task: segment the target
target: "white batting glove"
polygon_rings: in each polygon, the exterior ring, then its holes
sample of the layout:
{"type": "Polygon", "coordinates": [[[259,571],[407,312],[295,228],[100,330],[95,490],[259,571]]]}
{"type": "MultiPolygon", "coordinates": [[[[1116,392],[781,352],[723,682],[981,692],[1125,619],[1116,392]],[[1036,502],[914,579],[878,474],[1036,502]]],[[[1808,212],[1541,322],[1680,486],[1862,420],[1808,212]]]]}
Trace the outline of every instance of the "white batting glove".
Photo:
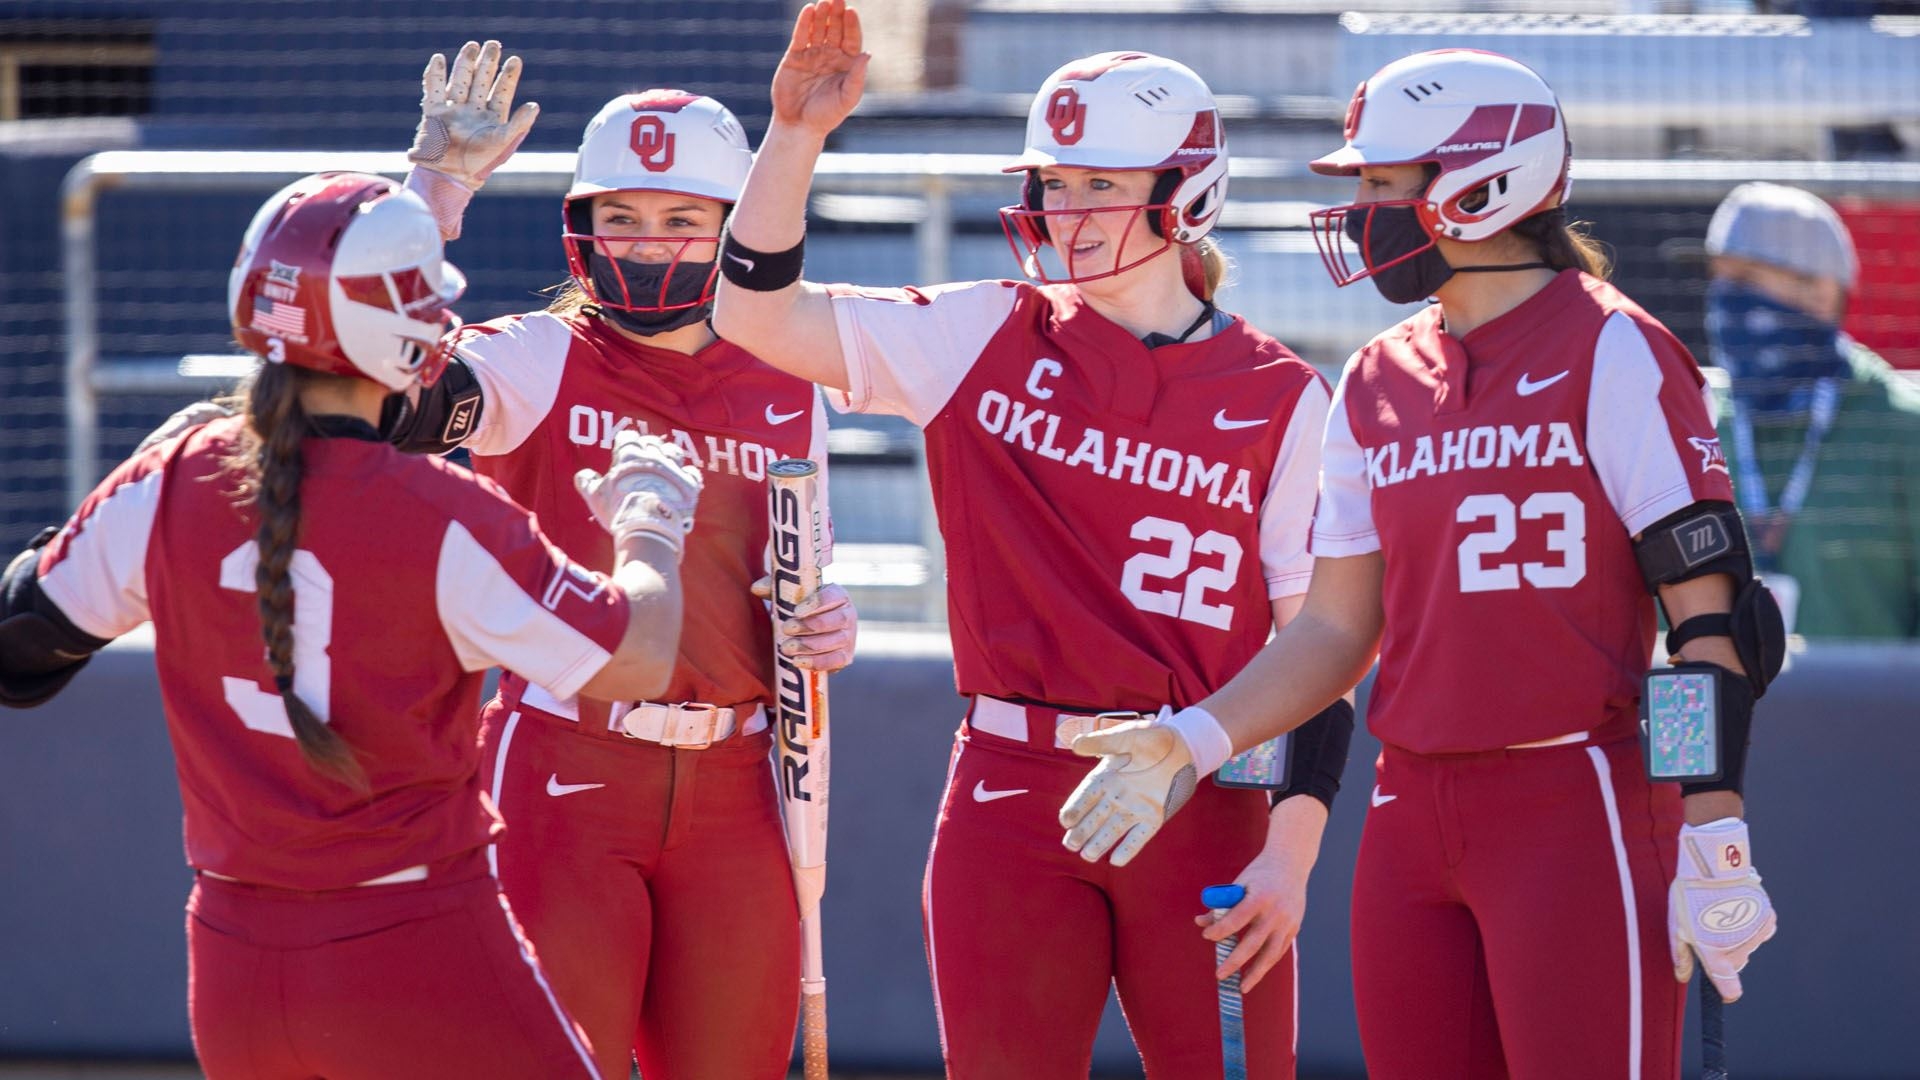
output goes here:
{"type": "Polygon", "coordinates": [[[1076,754],[1102,758],[1062,806],[1058,820],[1068,831],[1062,843],[1089,862],[1096,862],[1112,848],[1112,865],[1124,867],[1194,794],[1201,774],[1187,739],[1170,721],[1170,709],[1163,707],[1156,721],[1136,721],[1075,738],[1071,747],[1076,754]]]}
{"type": "Polygon", "coordinates": [[[203,401],[190,404],[172,414],[138,444],[134,453],[143,452],[151,447],[208,422],[234,415],[228,408],[212,401],[203,401]]]}
{"type": "Polygon", "coordinates": [[[575,475],[575,486],[598,522],[612,534],[617,545],[636,532],[654,535],[672,547],[677,560],[684,551],[685,537],[694,527],[694,512],[704,480],[698,468],[687,463],[685,453],[677,446],[656,435],[642,436],[629,429],[621,432],[614,441],[612,462],[604,475],[585,468],[575,475]]]}
{"type": "Polygon", "coordinates": [[[1670,890],[1668,920],[1670,943],[1676,980],[1685,983],[1691,978],[1696,958],[1725,1001],[1734,1002],[1743,994],[1739,972],[1746,966],[1751,954],[1777,931],[1777,916],[1752,864],[1747,825],[1737,818],[1725,818],[1701,826],[1682,827],[1678,871],[1670,890]]]}
{"type": "Polygon", "coordinates": [[[512,155],[525,138],[538,113],[538,105],[530,101],[513,110],[513,99],[522,68],[520,57],[509,57],[501,64],[501,43],[490,39],[484,46],[468,41],[456,56],[450,76],[445,55],[435,53],[423,73],[422,118],[407,158],[414,164],[449,177],[471,191],[479,190],[492,172],[512,155]]]}

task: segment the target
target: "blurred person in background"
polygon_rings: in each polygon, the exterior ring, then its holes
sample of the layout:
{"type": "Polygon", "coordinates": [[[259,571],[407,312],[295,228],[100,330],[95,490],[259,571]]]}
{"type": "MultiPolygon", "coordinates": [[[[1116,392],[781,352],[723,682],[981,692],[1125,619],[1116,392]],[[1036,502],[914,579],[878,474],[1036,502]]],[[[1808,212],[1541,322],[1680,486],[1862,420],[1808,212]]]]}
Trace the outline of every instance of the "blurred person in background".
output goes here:
{"type": "Polygon", "coordinates": [[[1031,101],[1024,152],[1005,166],[1018,201],[1000,214],[1024,280],[989,280],[879,290],[802,281],[808,188],[823,145],[860,100],[867,60],[857,13],[834,0],[803,7],[772,87],[774,115],[724,244],[716,328],[776,366],[831,388],[838,408],[907,417],[922,429],[946,557],[957,688],[970,700],[956,739],[923,884],[926,945],[947,1074],[959,1080],[1085,1080],[1108,988],[1115,986],[1148,1076],[1174,1080],[1220,1074],[1223,1059],[1214,980],[1243,967],[1249,1075],[1267,1080],[1294,1075],[1295,935],[1354,719],[1344,683],[1300,734],[1280,797],[1199,779],[1176,836],[1131,867],[1092,866],[1060,847],[1056,808],[1090,766],[1066,748],[1073,736],[1194,702],[1228,679],[1298,610],[1311,564],[1305,546],[1329,391],[1321,378],[1276,340],[1214,304],[1228,264],[1211,233],[1225,203],[1229,151],[1213,94],[1191,68],[1144,52],[1109,52],[1068,62],[1048,77],[1031,101]],[[1219,924],[1198,915],[1201,888],[1233,880],[1249,893],[1219,924]],[[1218,970],[1208,941],[1238,932],[1238,948],[1218,970]]]}
{"type": "MultiPolygon", "coordinates": [[[[753,160],[738,120],[717,100],[683,90],[652,89],[615,96],[587,123],[564,200],[561,245],[571,276],[548,307],[464,327],[444,378],[412,399],[393,399],[384,428],[403,449],[440,453],[466,447],[476,469],[534,511],[561,549],[586,566],[605,570],[615,555],[572,484],[576,471],[604,469],[618,432],[635,429],[669,439],[706,478],[699,524],[688,537],[683,572],[689,602],[671,679],[650,700],[600,700],[508,673],[485,711],[484,728],[494,800],[510,828],[495,850],[499,875],[564,1000],[591,1036],[604,1074],[625,1077],[635,1057],[648,1080],[765,1080],[786,1075],[799,1006],[800,924],[774,777],[769,767],[774,671],[771,616],[755,582],[767,572],[769,529],[766,465],[785,457],[816,460],[826,494],[825,404],[817,388],[716,337],[709,324],[720,235],[753,160]]],[[[429,61],[408,186],[425,196],[446,239],[458,237],[468,200],[521,143],[536,106],[512,106],[522,64],[491,40],[429,61]]],[[[795,663],[831,673],[851,662],[856,622],[844,588],[830,584],[799,608],[795,663]]]]}
{"type": "Polygon", "coordinates": [[[187,915],[190,1027],[201,1066],[212,1080],[599,1076],[588,1046],[550,987],[484,855],[502,825],[484,790],[476,713],[485,670],[498,665],[569,691],[616,697],[655,692],[669,675],[682,621],[678,561],[701,481],[668,443],[627,433],[605,473],[580,477],[587,512],[611,537],[610,579],[569,560],[499,488],[450,463],[399,454],[375,430],[384,398],[437,378],[464,278],[447,262],[429,209],[392,180],[354,173],[324,173],[295,182],[268,200],[253,219],[230,277],[228,308],[239,344],[264,361],[227,402],[234,412],[151,441],[106,477],[58,533],[49,528],[0,575],[0,704],[28,708],[52,697],[110,640],[152,619],[154,655],[184,806],[185,857],[197,876],[187,915]]]}
{"type": "Polygon", "coordinates": [[[1859,272],[1852,238],[1834,210],[1817,196],[1796,188],[1754,181],[1734,189],[1712,215],[1706,242],[1711,277],[1705,308],[1712,361],[1728,374],[1729,389],[1716,394],[1721,442],[1753,543],[1756,562],[1787,613],[1789,632],[1829,638],[1912,638],[1920,636],[1920,386],[1903,378],[1875,353],[1840,330],[1859,272]]]}

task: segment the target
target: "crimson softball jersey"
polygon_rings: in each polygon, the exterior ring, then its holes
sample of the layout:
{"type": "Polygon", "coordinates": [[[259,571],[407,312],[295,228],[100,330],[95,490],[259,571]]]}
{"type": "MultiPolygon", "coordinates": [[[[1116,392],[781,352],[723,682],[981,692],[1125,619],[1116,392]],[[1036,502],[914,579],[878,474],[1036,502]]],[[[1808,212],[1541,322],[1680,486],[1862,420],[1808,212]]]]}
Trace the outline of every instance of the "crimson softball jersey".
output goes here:
{"type": "Polygon", "coordinates": [[[987,281],[925,289],[861,290],[836,296],[834,308],[851,386],[841,401],[850,410],[902,415],[923,428],[949,566],[949,613],[960,692],[1088,708],[1151,711],[1198,701],[1239,671],[1269,636],[1272,599],[1304,592],[1312,569],[1305,542],[1317,462],[1312,443],[1327,404],[1324,383],[1286,348],[1239,319],[1204,341],[1152,348],[1088,307],[1072,287],[987,281]]]}
{"type": "Polygon", "coordinates": [[[159,678],[183,793],[187,861],[194,867],[247,883],[297,890],[339,889],[482,847],[501,826],[480,785],[476,719],[484,669],[498,664],[572,693],[603,667],[625,633],[628,605],[604,579],[566,558],[499,489],[448,463],[402,455],[387,445],[344,437],[305,440],[299,544],[290,565],[295,591],[295,689],[353,748],[368,774],[370,796],[318,775],[300,754],[265,660],[256,595],[256,518],[234,505],[221,463],[244,423],[238,418],[213,422],[121,464],[92,494],[41,556],[41,587],[81,630],[113,638],[152,618],[159,678]]]}
{"type": "MultiPolygon", "coordinates": [[[[1074,287],[990,281],[922,290],[836,290],[834,308],[850,384],[843,406],[906,416],[924,429],[934,494],[947,551],[950,620],[959,690],[974,697],[954,751],[923,887],[927,945],[946,1066],[952,1080],[1085,1078],[1107,986],[1114,985],[1150,1078],[1219,1075],[1222,1064],[1211,947],[1193,926],[1201,887],[1232,880],[1264,846],[1268,808],[1266,793],[1202,784],[1185,811],[1132,866],[1088,863],[1061,846],[1056,810],[1093,764],[1066,749],[1078,714],[1190,704],[1226,681],[1261,647],[1273,627],[1272,600],[1305,592],[1311,568],[1306,546],[1328,390],[1309,367],[1240,319],[1220,319],[1209,339],[1151,348],[1086,305],[1074,287]]],[[[1295,964],[1291,956],[1244,1001],[1251,1077],[1270,1080],[1294,1075],[1295,964]]]]}
{"type": "MultiPolygon", "coordinates": [[[[802,456],[826,466],[825,409],[812,385],[771,368],[727,342],[717,341],[692,356],[635,342],[596,318],[535,312],[467,327],[460,345],[483,391],[480,421],[465,443],[477,471],[498,481],[514,498],[537,514],[543,528],[567,554],[588,567],[611,568],[612,540],[593,520],[571,479],[579,468],[606,469],[617,432],[630,429],[671,439],[705,475],[706,484],[680,569],[687,602],[678,659],[662,701],[752,705],[773,700],[771,620],[749,586],[764,573],[769,531],[765,483],[767,463],[802,456]]],[[[586,728],[603,735],[607,727],[604,703],[581,702],[535,681],[534,700],[569,717],[591,712],[586,728]]]]}
{"type": "Polygon", "coordinates": [[[1599,727],[1599,737],[1631,734],[1640,682],[1654,647],[1655,615],[1634,557],[1631,537],[1659,519],[1701,499],[1731,500],[1730,482],[1693,359],[1671,333],[1610,285],[1570,269],[1516,309],[1458,339],[1445,333],[1437,304],[1382,334],[1351,360],[1335,393],[1324,449],[1324,480],[1313,533],[1313,552],[1321,557],[1383,552],[1386,629],[1366,723],[1388,744],[1423,753],[1488,750],[1599,727]],[[1605,714],[1569,727],[1568,703],[1604,703],[1605,714]]]}
{"type": "Polygon", "coordinates": [[[1381,553],[1386,633],[1367,723],[1384,744],[1355,871],[1352,940],[1356,1009],[1369,1075],[1384,1080],[1514,1078],[1669,1080],[1678,1076],[1684,987],[1673,979],[1664,920],[1683,809],[1677,785],[1648,783],[1632,731],[1639,684],[1654,648],[1654,612],[1632,552],[1631,536],[1699,499],[1730,499],[1729,482],[1692,359],[1671,334],[1608,284],[1569,269],[1513,310],[1455,339],[1436,305],[1382,334],[1352,358],[1333,397],[1312,549],[1321,557],[1381,553]]]}

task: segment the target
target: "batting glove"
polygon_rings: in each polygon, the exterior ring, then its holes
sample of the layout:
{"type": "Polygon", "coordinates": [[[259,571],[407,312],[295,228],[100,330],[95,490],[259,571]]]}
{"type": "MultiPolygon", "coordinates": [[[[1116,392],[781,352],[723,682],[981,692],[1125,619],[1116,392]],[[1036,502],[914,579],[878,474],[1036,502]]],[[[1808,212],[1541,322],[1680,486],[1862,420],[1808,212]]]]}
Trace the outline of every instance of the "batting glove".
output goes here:
{"type": "Polygon", "coordinates": [[[407,158],[414,164],[451,178],[472,192],[480,189],[493,171],[513,154],[525,138],[538,113],[538,104],[528,102],[513,110],[513,99],[522,68],[520,57],[509,57],[501,64],[501,43],[490,39],[483,46],[469,41],[455,57],[450,77],[445,56],[436,52],[423,73],[422,118],[407,158]]]}
{"type": "Polygon", "coordinates": [[[687,463],[685,453],[677,446],[655,435],[642,436],[629,429],[621,432],[614,441],[612,462],[604,475],[585,468],[575,475],[575,486],[598,522],[612,534],[617,545],[638,532],[652,535],[672,546],[677,560],[684,551],[685,537],[694,527],[694,511],[704,482],[700,470],[687,463]]]}
{"type": "Polygon", "coordinates": [[[1171,709],[1163,707],[1156,721],[1136,721],[1075,738],[1071,747],[1076,754],[1101,758],[1060,809],[1059,821],[1068,831],[1062,843],[1089,862],[1096,862],[1111,849],[1114,866],[1125,866],[1194,793],[1201,773],[1188,740],[1171,720],[1171,709]]]}
{"type": "Polygon", "coordinates": [[[190,404],[172,414],[138,444],[134,453],[143,452],[151,447],[213,420],[225,418],[234,415],[229,409],[213,401],[202,401],[190,404]]]}
{"type": "Polygon", "coordinates": [[[1726,1002],[1736,1001],[1743,993],[1739,974],[1755,950],[1777,932],[1777,916],[1752,864],[1747,825],[1737,818],[1726,818],[1704,825],[1682,827],[1678,871],[1670,890],[1668,920],[1670,943],[1676,979],[1685,984],[1691,977],[1696,959],[1726,1002]]]}

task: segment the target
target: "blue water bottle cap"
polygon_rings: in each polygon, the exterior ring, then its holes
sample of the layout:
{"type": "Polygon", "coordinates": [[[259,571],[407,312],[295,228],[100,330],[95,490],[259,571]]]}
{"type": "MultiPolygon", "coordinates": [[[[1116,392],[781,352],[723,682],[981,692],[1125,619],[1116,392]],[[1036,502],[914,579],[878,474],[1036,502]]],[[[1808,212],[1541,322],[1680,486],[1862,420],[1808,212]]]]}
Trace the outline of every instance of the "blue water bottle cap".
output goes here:
{"type": "Polygon", "coordinates": [[[1237,884],[1231,885],[1217,885],[1204,888],[1202,894],[1202,905],[1210,909],[1224,909],[1233,907],[1243,900],[1246,894],[1245,888],[1237,884]]]}

